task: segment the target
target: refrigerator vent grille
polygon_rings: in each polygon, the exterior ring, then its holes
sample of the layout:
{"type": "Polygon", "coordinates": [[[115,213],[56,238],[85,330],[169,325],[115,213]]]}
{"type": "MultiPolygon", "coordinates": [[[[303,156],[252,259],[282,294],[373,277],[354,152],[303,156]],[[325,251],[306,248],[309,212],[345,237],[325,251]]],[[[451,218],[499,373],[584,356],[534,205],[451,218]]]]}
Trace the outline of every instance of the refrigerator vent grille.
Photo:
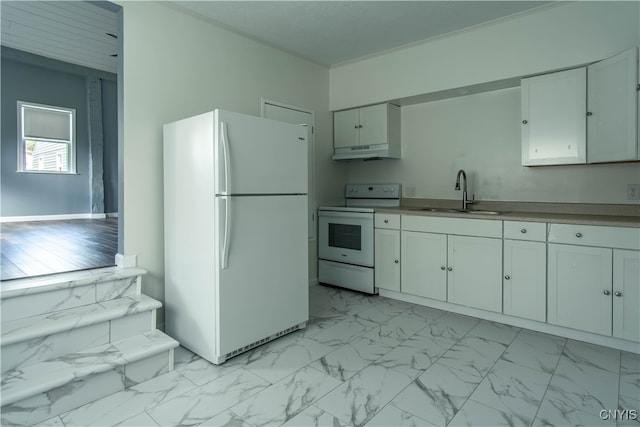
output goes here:
{"type": "Polygon", "coordinates": [[[284,335],[294,331],[300,329],[301,325],[297,325],[292,327],[288,328],[270,336],[240,348],[229,353],[225,356],[225,360],[226,360],[234,356],[254,348],[259,346],[267,342],[271,341],[284,335]]]}

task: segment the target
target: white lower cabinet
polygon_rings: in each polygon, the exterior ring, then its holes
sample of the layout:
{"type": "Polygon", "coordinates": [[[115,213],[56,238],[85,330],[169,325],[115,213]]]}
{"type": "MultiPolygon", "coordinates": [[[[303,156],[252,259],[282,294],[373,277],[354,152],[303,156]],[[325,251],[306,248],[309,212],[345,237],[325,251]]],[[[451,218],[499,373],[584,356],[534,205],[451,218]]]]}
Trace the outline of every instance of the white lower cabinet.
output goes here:
{"type": "Polygon", "coordinates": [[[549,233],[548,256],[548,321],[551,323],[637,342],[640,342],[640,228],[611,227],[561,224],[551,224],[549,233]]]}
{"type": "Polygon", "coordinates": [[[640,342],[640,251],[622,250],[614,250],[613,255],[613,336],[620,338],[640,342]]]}
{"type": "Polygon", "coordinates": [[[448,291],[447,300],[453,303],[495,312],[502,312],[502,240],[489,238],[461,236],[448,236],[448,291]]]}
{"type": "Polygon", "coordinates": [[[640,228],[468,219],[410,215],[376,215],[375,270],[377,287],[416,296],[532,320],[640,343],[640,228]]]}
{"type": "Polygon", "coordinates": [[[400,292],[400,230],[375,228],[375,253],[374,258],[375,265],[374,274],[376,287],[400,292]]]}
{"type": "Polygon", "coordinates": [[[449,218],[415,217],[403,217],[403,229],[401,235],[402,266],[401,271],[401,291],[405,293],[491,311],[502,312],[502,254],[501,221],[470,220],[449,218]],[[458,229],[477,236],[463,236],[451,234],[458,229]],[[496,238],[481,237],[485,233],[496,238]]]}
{"type": "Polygon", "coordinates": [[[514,240],[504,240],[503,310],[505,314],[543,322],[546,321],[546,273],[547,269],[546,248],[546,243],[541,242],[514,240]]]}
{"type": "Polygon", "coordinates": [[[612,249],[604,248],[554,244],[548,244],[548,322],[554,324],[610,336],[612,332],[612,249]]]}
{"type": "Polygon", "coordinates": [[[375,287],[395,291],[400,291],[400,267],[401,263],[400,242],[400,215],[392,214],[376,213],[374,217],[375,232],[374,239],[374,275],[375,287]]]}
{"type": "Polygon", "coordinates": [[[447,300],[447,236],[443,234],[416,232],[412,231],[402,231],[401,239],[402,255],[401,280],[401,291],[410,294],[443,301],[447,300]]]}

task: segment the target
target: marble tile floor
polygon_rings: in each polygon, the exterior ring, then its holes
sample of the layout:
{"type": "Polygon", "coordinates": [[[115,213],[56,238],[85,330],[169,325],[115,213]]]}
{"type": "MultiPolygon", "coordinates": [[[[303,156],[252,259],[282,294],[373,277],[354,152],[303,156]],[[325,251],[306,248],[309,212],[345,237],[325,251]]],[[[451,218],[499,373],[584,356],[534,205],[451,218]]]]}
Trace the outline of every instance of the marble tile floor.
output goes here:
{"type": "Polygon", "coordinates": [[[310,288],[310,321],[306,329],[290,334],[216,366],[181,347],[176,350],[174,371],[48,420],[39,425],[64,426],[397,426],[549,426],[639,426],[640,384],[640,359],[639,355],[392,300],[324,286],[310,288]]]}

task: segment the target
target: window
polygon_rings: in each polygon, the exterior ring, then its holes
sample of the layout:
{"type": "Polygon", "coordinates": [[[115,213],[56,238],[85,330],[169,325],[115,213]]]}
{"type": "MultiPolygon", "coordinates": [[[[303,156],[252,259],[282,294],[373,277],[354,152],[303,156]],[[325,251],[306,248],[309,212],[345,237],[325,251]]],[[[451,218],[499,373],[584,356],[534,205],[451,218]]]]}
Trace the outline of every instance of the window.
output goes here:
{"type": "Polygon", "coordinates": [[[76,173],[75,154],[75,109],[29,103],[18,101],[18,124],[19,128],[18,167],[18,172],[65,173],[76,173]]]}

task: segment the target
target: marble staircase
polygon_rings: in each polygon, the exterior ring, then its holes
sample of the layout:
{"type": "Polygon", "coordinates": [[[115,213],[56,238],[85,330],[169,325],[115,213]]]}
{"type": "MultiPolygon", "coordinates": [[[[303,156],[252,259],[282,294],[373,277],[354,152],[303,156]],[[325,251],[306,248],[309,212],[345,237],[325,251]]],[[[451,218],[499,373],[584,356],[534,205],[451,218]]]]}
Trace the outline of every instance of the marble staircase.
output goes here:
{"type": "Polygon", "coordinates": [[[90,402],[148,380],[173,369],[173,352],[179,343],[156,329],[156,310],[161,307],[161,303],[141,293],[141,281],[147,270],[140,268],[107,268],[2,282],[0,292],[1,333],[0,344],[1,363],[0,424],[4,426],[17,425],[33,425],[90,402]]]}

